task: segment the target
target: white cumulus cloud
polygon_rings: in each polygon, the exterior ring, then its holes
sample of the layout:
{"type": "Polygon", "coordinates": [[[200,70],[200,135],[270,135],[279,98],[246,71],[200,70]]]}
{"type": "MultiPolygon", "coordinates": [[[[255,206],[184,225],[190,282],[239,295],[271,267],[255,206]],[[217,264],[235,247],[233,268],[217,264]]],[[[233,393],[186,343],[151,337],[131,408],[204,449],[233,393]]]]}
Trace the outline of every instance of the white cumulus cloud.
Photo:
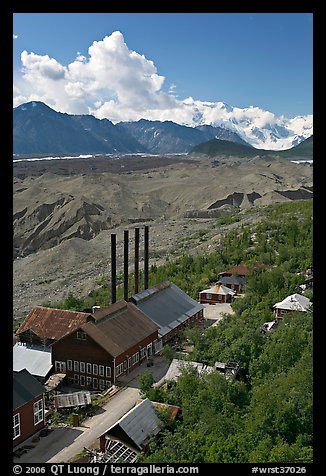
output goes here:
{"type": "MultiPolygon", "coordinates": [[[[87,57],[77,52],[75,60],[69,64],[63,65],[54,58],[32,52],[23,51],[21,55],[22,75],[17,80],[18,88],[14,89],[14,106],[30,101],[42,101],[58,111],[73,114],[92,114],[99,119],[108,118],[114,123],[121,121],[134,121],[143,118],[150,120],[170,121],[191,126],[202,124],[222,125],[238,132],[254,145],[277,147],[269,138],[278,128],[283,128],[287,120],[283,118],[278,118],[272,113],[253,106],[243,109],[230,106],[222,102],[204,102],[191,97],[180,99],[175,93],[177,85],[171,84],[167,93],[162,90],[166,77],[159,75],[155,63],[143,55],[128,48],[120,31],[116,31],[100,40],[94,42],[89,47],[87,57]],[[268,130],[264,144],[258,137],[255,128],[268,130]]],[[[300,119],[294,118],[291,123],[291,134],[299,134],[304,127],[307,135],[312,131],[312,120],[307,115],[300,119]]]]}

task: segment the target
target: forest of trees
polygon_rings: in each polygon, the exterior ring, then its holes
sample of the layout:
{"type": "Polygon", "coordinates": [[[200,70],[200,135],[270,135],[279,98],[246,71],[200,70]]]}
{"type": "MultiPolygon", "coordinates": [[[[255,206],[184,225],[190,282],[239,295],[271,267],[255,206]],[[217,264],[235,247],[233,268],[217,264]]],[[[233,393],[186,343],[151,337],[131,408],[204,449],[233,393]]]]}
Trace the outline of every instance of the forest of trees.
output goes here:
{"type": "MultiPolygon", "coordinates": [[[[234,301],[232,307],[235,313],[224,318],[218,325],[205,330],[197,328],[187,330],[186,336],[195,346],[188,359],[199,362],[206,361],[212,366],[216,362],[237,361],[242,368],[241,379],[227,379],[217,372],[200,377],[192,370],[185,370],[179,379],[167,388],[148,388],[144,395],[152,400],[178,405],[182,408],[182,419],[173,423],[165,422],[159,436],[151,439],[148,453],[139,457],[140,462],[232,462],[313,462],[312,439],[312,384],[313,380],[312,343],[312,311],[294,313],[285,318],[273,333],[262,334],[259,329],[263,323],[273,320],[273,305],[291,294],[300,292],[299,286],[304,280],[305,270],[312,265],[312,202],[302,201],[270,206],[265,209],[265,219],[255,225],[241,226],[227,234],[218,245],[218,249],[204,255],[183,255],[158,267],[152,266],[150,270],[150,285],[169,279],[194,298],[198,300],[198,292],[216,280],[218,273],[243,262],[254,268],[247,280],[245,296],[234,301]]],[[[71,295],[60,306],[67,308],[81,309],[93,305],[106,305],[109,301],[109,285],[94,292],[91,298],[80,300],[71,295]]],[[[307,296],[312,300],[312,291],[307,296]]]]}

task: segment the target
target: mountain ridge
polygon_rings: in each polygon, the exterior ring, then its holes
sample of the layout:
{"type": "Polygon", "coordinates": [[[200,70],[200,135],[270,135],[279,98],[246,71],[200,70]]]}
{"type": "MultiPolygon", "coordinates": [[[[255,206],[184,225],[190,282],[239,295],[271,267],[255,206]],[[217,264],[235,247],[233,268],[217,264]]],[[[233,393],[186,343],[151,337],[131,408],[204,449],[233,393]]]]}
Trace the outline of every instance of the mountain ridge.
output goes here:
{"type": "MultiPolygon", "coordinates": [[[[136,153],[164,154],[187,153],[194,147],[215,138],[248,146],[258,151],[263,149],[255,148],[237,132],[224,126],[223,127],[204,124],[193,126],[182,125],[171,121],[150,121],[144,118],[134,122],[121,122],[114,124],[108,119],[98,119],[91,115],[75,115],[58,112],[39,101],[32,101],[21,105],[13,109],[13,151],[14,155],[33,154],[37,155],[92,154],[136,153]]],[[[260,131],[261,136],[264,132],[260,131]]]]}

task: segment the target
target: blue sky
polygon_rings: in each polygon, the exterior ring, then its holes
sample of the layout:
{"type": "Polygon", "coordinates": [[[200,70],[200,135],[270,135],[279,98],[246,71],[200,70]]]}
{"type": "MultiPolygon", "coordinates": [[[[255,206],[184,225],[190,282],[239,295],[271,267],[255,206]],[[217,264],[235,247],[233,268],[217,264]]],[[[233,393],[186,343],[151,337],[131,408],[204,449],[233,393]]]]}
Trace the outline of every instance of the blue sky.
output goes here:
{"type": "Polygon", "coordinates": [[[13,17],[14,47],[14,105],[31,100],[42,100],[55,109],[70,113],[91,113],[100,118],[107,117],[113,121],[134,120],[146,115],[148,119],[173,120],[180,123],[189,123],[189,111],[212,111],[217,101],[239,108],[256,107],[279,116],[291,117],[312,114],[313,24],[313,13],[46,13],[15,13],[13,17]]]}

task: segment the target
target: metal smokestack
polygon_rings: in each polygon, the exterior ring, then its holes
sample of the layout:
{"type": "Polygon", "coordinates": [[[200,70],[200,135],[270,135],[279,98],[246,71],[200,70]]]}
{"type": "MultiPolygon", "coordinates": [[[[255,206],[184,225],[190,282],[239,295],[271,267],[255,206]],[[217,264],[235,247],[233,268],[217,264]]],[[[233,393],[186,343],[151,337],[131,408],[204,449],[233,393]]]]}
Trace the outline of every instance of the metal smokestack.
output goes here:
{"type": "Polygon", "coordinates": [[[139,291],[139,228],[135,228],[135,246],[134,265],[134,291],[136,295],[139,291]]]}
{"type": "Polygon", "coordinates": [[[116,234],[111,234],[111,294],[112,304],[116,302],[116,234]]]}
{"type": "Polygon", "coordinates": [[[145,225],[144,232],[144,289],[148,289],[149,285],[149,227],[145,225]]]}
{"type": "Polygon", "coordinates": [[[124,300],[128,302],[128,261],[129,257],[128,257],[129,237],[129,232],[128,230],[124,230],[124,300]]]}

